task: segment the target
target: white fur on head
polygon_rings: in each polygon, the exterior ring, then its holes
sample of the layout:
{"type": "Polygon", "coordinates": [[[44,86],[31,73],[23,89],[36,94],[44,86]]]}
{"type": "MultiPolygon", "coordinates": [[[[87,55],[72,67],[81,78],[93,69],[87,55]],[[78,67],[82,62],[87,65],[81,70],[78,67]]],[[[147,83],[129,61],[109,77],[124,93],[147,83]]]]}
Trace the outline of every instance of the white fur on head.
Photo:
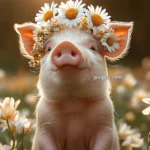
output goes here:
{"type": "Polygon", "coordinates": [[[14,27],[15,31],[19,34],[19,38],[20,50],[22,55],[29,59],[32,59],[31,51],[32,51],[34,39],[33,41],[33,31],[37,28],[39,27],[33,23],[25,23],[23,24],[15,24],[14,27]],[[30,36],[29,34],[30,32],[30,36]]]}

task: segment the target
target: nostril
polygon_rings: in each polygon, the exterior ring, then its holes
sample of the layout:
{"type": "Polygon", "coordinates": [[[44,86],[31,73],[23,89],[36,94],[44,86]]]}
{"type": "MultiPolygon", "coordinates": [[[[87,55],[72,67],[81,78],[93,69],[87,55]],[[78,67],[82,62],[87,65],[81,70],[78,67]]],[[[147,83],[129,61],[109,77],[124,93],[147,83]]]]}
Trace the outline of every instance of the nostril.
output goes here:
{"type": "Polygon", "coordinates": [[[60,56],[62,55],[60,51],[58,54],[58,57],[62,57],[60,56]]]}
{"type": "Polygon", "coordinates": [[[55,57],[58,58],[60,58],[62,54],[61,53],[60,51],[59,53],[57,53],[55,57]]]}
{"type": "Polygon", "coordinates": [[[71,52],[72,57],[73,56],[76,56],[76,53],[75,52],[71,52]]]}

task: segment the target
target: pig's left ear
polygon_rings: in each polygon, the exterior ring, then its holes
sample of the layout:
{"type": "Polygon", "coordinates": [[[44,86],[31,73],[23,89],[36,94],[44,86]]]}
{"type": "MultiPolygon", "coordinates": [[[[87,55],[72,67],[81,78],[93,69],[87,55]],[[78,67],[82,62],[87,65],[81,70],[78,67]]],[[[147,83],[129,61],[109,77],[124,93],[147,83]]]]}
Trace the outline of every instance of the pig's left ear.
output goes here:
{"type": "Polygon", "coordinates": [[[131,38],[131,34],[133,29],[133,24],[134,26],[133,22],[126,23],[124,22],[113,22],[109,24],[110,28],[114,29],[114,33],[119,39],[119,41],[117,41],[119,45],[119,49],[116,50],[112,52],[110,52],[107,50],[103,50],[101,51],[102,55],[103,55],[107,58],[111,60],[116,60],[123,57],[127,52],[127,51],[129,48],[131,38]]]}
{"type": "Polygon", "coordinates": [[[35,42],[33,38],[33,31],[38,27],[33,23],[26,23],[19,25],[20,24],[16,24],[14,25],[15,31],[19,34],[20,40],[19,40],[20,42],[20,48],[21,52],[23,55],[24,56],[30,59],[32,58],[32,54],[33,46],[35,42]]]}

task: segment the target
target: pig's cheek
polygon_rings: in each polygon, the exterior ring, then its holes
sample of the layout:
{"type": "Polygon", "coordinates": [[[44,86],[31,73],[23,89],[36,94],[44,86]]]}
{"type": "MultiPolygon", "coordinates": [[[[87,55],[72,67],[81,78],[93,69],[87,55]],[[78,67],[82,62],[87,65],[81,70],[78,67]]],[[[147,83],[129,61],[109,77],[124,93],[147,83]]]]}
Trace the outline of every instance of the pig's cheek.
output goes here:
{"type": "Polygon", "coordinates": [[[86,50],[82,51],[82,60],[79,66],[79,68],[85,69],[86,68],[92,68],[93,67],[92,63],[94,58],[94,54],[93,53],[88,50],[90,49],[84,49],[86,50]]]}
{"type": "Polygon", "coordinates": [[[54,63],[52,61],[51,57],[51,53],[48,53],[45,57],[45,63],[47,67],[45,68],[47,68],[51,71],[57,71],[58,69],[56,65],[54,65],[54,63]]]}
{"type": "Polygon", "coordinates": [[[90,65],[92,69],[94,74],[98,76],[103,75],[103,76],[106,75],[105,63],[103,59],[103,57],[101,57],[101,56],[97,54],[98,55],[94,55],[91,61],[91,65],[90,65]]]}
{"type": "Polygon", "coordinates": [[[89,64],[89,60],[87,56],[83,55],[82,58],[82,59],[79,65],[78,66],[79,69],[83,70],[87,68],[88,68],[89,64]]]}

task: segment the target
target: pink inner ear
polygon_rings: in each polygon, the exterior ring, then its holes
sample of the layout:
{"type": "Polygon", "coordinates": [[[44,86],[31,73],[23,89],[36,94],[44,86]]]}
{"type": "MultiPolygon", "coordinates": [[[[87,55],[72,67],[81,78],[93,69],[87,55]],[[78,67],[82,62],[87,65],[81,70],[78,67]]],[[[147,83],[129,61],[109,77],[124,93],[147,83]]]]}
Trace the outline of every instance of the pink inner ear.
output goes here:
{"type": "Polygon", "coordinates": [[[28,26],[30,27],[26,26],[22,26],[24,27],[18,27],[17,30],[18,30],[21,37],[22,42],[27,53],[31,56],[32,56],[33,44],[34,46],[35,41],[33,39],[33,29],[34,31],[35,27],[28,26]]]}
{"type": "Polygon", "coordinates": [[[126,52],[129,44],[131,31],[132,31],[133,23],[131,22],[127,23],[123,23],[115,22],[116,23],[111,23],[110,26],[110,28],[114,29],[115,36],[116,35],[117,35],[119,39],[118,43],[120,47],[119,49],[114,52],[110,52],[107,50],[102,50],[101,53],[103,55],[110,58],[114,59],[118,57],[123,53],[126,52]]]}

